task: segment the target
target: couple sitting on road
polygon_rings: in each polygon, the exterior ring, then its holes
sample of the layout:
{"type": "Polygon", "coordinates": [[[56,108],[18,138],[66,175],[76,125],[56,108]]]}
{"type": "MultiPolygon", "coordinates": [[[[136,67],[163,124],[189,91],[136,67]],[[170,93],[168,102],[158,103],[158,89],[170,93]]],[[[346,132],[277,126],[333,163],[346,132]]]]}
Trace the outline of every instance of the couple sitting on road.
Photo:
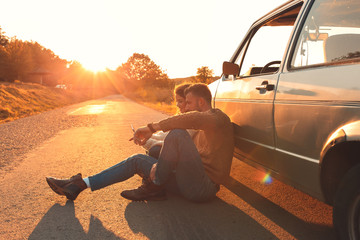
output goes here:
{"type": "Polygon", "coordinates": [[[153,200],[166,200],[166,191],[179,194],[192,201],[201,202],[214,198],[219,189],[219,184],[223,184],[229,175],[233,154],[234,142],[232,124],[228,116],[218,109],[212,108],[211,103],[211,93],[206,84],[193,84],[177,87],[175,91],[177,105],[181,114],[173,116],[156,123],[150,123],[146,126],[138,128],[134,133],[133,139],[134,143],[143,146],[148,146],[148,154],[136,154],[101,172],[83,179],[80,173],[68,179],[58,179],[50,177],[45,178],[53,191],[60,195],[64,195],[70,200],[75,200],[79,193],[88,188],[94,191],[118,182],[122,182],[137,174],[143,178],[142,185],[136,189],[122,191],[121,196],[134,201],[153,200]],[[152,135],[161,130],[167,137],[159,144],[153,144],[156,139],[152,135]]]}

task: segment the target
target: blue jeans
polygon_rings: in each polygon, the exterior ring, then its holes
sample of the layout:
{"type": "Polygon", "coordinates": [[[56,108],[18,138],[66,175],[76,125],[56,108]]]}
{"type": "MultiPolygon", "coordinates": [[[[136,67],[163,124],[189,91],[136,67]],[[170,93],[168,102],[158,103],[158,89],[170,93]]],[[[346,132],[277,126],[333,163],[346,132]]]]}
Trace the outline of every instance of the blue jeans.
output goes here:
{"type": "Polygon", "coordinates": [[[200,156],[190,136],[186,130],[173,129],[166,137],[158,160],[150,156],[142,154],[134,155],[119,163],[89,178],[92,191],[97,190],[115,183],[124,181],[137,174],[144,178],[149,178],[151,168],[154,163],[157,163],[157,168],[154,183],[158,185],[165,185],[166,189],[170,191],[179,193],[189,200],[196,201],[207,201],[214,197],[219,189],[219,186],[211,181],[204,169],[200,156]]]}
{"type": "Polygon", "coordinates": [[[161,145],[158,145],[154,146],[147,151],[147,155],[148,155],[157,159],[159,158],[160,152],[162,147],[161,145]]]}

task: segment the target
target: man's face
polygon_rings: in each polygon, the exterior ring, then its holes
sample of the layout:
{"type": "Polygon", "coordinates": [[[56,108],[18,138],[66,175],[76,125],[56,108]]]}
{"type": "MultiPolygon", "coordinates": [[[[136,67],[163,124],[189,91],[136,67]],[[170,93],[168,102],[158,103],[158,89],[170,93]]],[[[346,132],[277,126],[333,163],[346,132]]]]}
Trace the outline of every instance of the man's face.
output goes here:
{"type": "Polygon", "coordinates": [[[185,108],[186,112],[191,111],[201,111],[201,109],[199,105],[199,97],[198,97],[194,95],[191,92],[186,95],[186,106],[185,108]]]}

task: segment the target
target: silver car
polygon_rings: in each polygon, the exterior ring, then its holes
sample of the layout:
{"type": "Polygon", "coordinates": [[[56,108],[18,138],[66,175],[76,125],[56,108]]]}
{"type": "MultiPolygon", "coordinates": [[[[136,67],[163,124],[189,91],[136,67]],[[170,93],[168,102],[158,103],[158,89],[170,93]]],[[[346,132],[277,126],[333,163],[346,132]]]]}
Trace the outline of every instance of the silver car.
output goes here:
{"type": "Polygon", "coordinates": [[[221,109],[232,119],[235,127],[236,143],[235,156],[253,166],[269,173],[273,176],[333,206],[334,227],[340,239],[360,239],[360,0],[292,0],[277,8],[255,22],[251,27],[229,62],[224,62],[222,78],[209,85],[214,97],[214,106],[221,109]]]}

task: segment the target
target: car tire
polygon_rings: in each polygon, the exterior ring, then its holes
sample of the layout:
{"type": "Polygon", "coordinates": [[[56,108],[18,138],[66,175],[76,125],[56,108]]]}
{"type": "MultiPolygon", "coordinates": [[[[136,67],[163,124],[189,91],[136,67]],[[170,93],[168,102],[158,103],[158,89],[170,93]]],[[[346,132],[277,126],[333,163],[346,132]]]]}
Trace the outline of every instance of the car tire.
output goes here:
{"type": "Polygon", "coordinates": [[[335,197],[334,203],[333,214],[333,219],[334,227],[339,239],[344,240],[351,240],[360,239],[360,164],[354,167],[346,173],[342,181],[341,182],[335,197]]]}

